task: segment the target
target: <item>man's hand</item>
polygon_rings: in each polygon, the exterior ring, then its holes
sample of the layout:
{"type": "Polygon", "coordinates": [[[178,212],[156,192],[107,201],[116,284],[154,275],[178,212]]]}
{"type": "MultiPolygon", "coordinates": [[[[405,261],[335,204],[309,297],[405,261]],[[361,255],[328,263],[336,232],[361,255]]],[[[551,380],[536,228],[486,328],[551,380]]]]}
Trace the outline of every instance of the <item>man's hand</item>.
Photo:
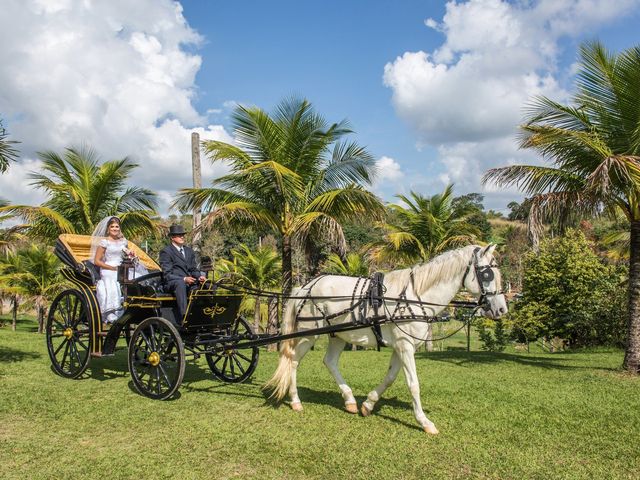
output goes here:
{"type": "Polygon", "coordinates": [[[204,283],[207,280],[206,277],[201,275],[198,280],[199,280],[200,283],[204,283]]]}
{"type": "Polygon", "coordinates": [[[195,283],[196,281],[197,280],[193,277],[189,276],[188,277],[184,277],[184,281],[187,285],[191,285],[195,283]]]}

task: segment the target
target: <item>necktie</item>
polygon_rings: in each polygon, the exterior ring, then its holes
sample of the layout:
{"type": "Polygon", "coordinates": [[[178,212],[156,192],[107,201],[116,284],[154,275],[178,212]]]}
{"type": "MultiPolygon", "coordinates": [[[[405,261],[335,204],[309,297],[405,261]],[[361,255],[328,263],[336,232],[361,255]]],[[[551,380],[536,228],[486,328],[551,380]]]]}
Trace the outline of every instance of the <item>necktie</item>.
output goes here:
{"type": "Polygon", "coordinates": [[[183,257],[184,259],[185,255],[183,248],[182,249],[182,246],[179,250],[181,254],[183,257]]]}

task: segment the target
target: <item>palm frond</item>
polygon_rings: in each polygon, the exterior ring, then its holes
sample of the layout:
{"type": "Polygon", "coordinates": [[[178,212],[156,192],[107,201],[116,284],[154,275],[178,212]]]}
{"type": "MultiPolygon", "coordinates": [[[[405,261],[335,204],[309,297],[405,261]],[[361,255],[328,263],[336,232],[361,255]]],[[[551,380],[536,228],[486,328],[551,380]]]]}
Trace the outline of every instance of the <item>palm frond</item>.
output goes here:
{"type": "Polygon", "coordinates": [[[212,211],[203,218],[203,224],[205,228],[209,228],[218,222],[233,224],[240,226],[264,226],[277,232],[282,232],[281,220],[273,216],[272,212],[260,205],[247,202],[235,202],[231,203],[227,203],[212,211]]]}
{"type": "Polygon", "coordinates": [[[55,210],[45,207],[35,207],[24,205],[11,205],[0,208],[0,212],[7,212],[13,215],[19,216],[31,224],[34,224],[41,220],[51,224],[62,233],[76,233],[73,225],[65,217],[55,210]]]}
{"type": "Polygon", "coordinates": [[[356,186],[349,186],[349,187],[327,191],[313,199],[304,210],[306,212],[321,212],[341,220],[356,219],[362,215],[375,220],[381,220],[384,216],[384,208],[381,202],[374,194],[356,186]]]}
{"type": "Polygon", "coordinates": [[[482,176],[482,184],[492,183],[500,187],[516,186],[528,195],[538,194],[550,190],[560,189],[565,190],[578,190],[584,187],[584,178],[563,169],[529,165],[513,165],[511,166],[490,169],[482,176]]]}
{"type": "Polygon", "coordinates": [[[178,195],[172,204],[172,208],[177,208],[181,211],[185,212],[200,209],[209,212],[230,203],[245,202],[249,202],[249,199],[244,196],[235,193],[231,191],[215,188],[185,188],[180,190],[178,195]]]}

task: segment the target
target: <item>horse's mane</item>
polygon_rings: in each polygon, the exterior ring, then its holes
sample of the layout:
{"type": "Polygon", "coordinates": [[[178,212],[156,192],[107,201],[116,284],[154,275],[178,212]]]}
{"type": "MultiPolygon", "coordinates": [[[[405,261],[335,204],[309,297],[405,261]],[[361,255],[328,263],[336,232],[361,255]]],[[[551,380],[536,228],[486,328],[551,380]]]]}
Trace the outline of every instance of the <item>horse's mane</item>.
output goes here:
{"type": "Polygon", "coordinates": [[[385,284],[395,290],[400,290],[411,283],[411,273],[413,270],[414,280],[414,285],[417,292],[423,292],[445,279],[450,278],[463,272],[468,265],[471,253],[476,246],[472,245],[443,253],[434,258],[428,262],[414,266],[414,267],[391,271],[385,275],[385,284]]]}

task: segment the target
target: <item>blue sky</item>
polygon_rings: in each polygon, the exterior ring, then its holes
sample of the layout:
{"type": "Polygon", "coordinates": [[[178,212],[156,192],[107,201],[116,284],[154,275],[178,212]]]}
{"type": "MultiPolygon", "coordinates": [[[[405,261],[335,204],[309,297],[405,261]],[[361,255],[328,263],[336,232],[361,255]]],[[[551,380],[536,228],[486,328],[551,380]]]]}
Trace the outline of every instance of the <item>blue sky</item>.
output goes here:
{"type": "MultiPolygon", "coordinates": [[[[353,138],[367,147],[380,164],[380,177],[373,189],[386,200],[411,189],[427,195],[441,191],[448,182],[456,183],[456,194],[483,192],[486,207],[504,210],[509,201],[521,198],[516,190],[501,191],[481,186],[478,179],[487,168],[508,164],[540,161],[530,152],[518,151],[515,138],[523,107],[533,94],[543,94],[564,102],[570,96],[578,45],[585,40],[598,39],[615,51],[638,43],[639,0],[548,0],[528,1],[472,0],[456,2],[381,1],[260,1],[148,0],[103,2],[76,0],[1,0],[0,27],[0,114],[13,137],[21,141],[22,160],[0,178],[0,196],[17,203],[39,204],[43,197],[28,187],[27,172],[38,169],[37,151],[89,143],[106,158],[132,157],[141,165],[132,182],[159,192],[164,213],[175,191],[190,184],[190,131],[198,131],[202,137],[234,142],[227,119],[237,101],[270,110],[287,95],[305,96],[330,122],[348,118],[357,134],[353,138]]],[[[204,164],[205,181],[225,172],[223,167],[204,164]]]]}
{"type": "MultiPolygon", "coordinates": [[[[437,45],[443,35],[425,26],[424,19],[428,16],[443,16],[445,3],[406,1],[398,8],[392,1],[326,1],[320,9],[317,2],[250,2],[251,6],[240,8],[233,2],[217,2],[213,10],[208,1],[182,1],[185,16],[191,25],[205,36],[205,42],[197,51],[206,59],[197,77],[199,90],[196,104],[201,112],[232,99],[270,109],[286,96],[295,95],[307,97],[328,120],[335,121],[348,118],[356,132],[356,138],[378,156],[385,154],[418,160],[413,133],[396,117],[391,101],[391,91],[383,85],[382,76],[385,64],[408,50],[418,50],[437,45]],[[429,3],[438,5],[425,7],[429,3]]],[[[211,118],[224,122],[226,118],[222,115],[211,118]]]]}

